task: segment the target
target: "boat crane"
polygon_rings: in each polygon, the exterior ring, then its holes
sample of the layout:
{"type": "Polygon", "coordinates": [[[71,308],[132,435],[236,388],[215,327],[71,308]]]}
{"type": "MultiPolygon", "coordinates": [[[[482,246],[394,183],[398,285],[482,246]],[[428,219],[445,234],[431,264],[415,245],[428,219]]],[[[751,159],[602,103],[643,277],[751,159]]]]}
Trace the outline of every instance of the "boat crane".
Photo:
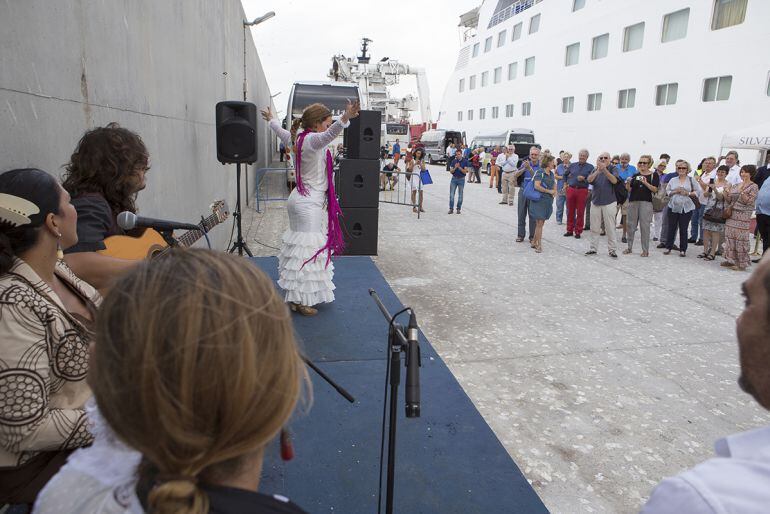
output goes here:
{"type": "Polygon", "coordinates": [[[412,66],[386,57],[375,63],[371,63],[367,48],[372,39],[362,37],[361,55],[353,59],[340,54],[332,57],[332,68],[327,76],[336,82],[358,83],[364,108],[383,112],[383,122],[387,123],[404,122],[408,123],[410,111],[416,111],[418,102],[422,123],[432,123],[429,92],[425,68],[412,66]],[[400,98],[391,98],[387,88],[398,83],[401,75],[415,75],[417,84],[418,98],[410,95],[400,98]]]}

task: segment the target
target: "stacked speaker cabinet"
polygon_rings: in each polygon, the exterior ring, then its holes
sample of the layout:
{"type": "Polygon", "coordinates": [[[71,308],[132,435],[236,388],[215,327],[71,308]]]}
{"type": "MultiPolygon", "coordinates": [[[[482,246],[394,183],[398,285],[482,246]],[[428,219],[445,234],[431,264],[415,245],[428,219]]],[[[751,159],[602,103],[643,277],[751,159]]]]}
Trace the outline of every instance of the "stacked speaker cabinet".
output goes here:
{"type": "Polygon", "coordinates": [[[358,117],[352,119],[344,135],[344,144],[346,148],[346,158],[341,160],[336,177],[336,188],[343,214],[342,224],[346,247],[345,255],[377,255],[379,193],[381,112],[375,111],[361,111],[358,117]]]}

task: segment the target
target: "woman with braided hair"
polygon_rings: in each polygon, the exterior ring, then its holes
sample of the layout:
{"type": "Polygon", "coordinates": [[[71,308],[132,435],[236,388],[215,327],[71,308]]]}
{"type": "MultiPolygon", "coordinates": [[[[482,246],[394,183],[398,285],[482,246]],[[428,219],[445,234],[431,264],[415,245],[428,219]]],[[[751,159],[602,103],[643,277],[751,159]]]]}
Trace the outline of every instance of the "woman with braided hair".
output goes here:
{"type": "Polygon", "coordinates": [[[286,293],[285,300],[293,311],[309,317],[318,313],[314,305],[334,301],[334,294],[332,253],[337,254],[343,249],[344,243],[338,217],[341,213],[334,189],[332,156],[328,146],[349,124],[349,119],[357,117],[361,106],[357,102],[348,104],[340,119],[333,123],[331,110],[318,102],[305,108],[301,117],[294,120],[290,131],[284,130],[274,118],[269,107],[261,112],[262,116],[285,145],[294,149],[297,187],[289,195],[287,206],[289,218],[289,229],[284,233],[279,258],[279,285],[286,293]],[[328,223],[324,234],[324,217],[328,223]],[[298,133],[300,127],[304,130],[298,133]]]}
{"type": "MultiPolygon", "coordinates": [[[[265,449],[288,422],[300,397],[310,398],[310,382],[293,334],[291,315],[269,278],[249,261],[231,255],[201,249],[173,250],[155,260],[142,262],[113,285],[97,317],[89,378],[95,401],[87,404],[89,427],[95,438],[92,446],[75,452],[39,495],[33,511],[37,514],[239,514],[243,513],[300,514],[304,511],[285,497],[258,492],[265,449]]],[[[290,458],[282,437],[282,457],[290,458]]]]}

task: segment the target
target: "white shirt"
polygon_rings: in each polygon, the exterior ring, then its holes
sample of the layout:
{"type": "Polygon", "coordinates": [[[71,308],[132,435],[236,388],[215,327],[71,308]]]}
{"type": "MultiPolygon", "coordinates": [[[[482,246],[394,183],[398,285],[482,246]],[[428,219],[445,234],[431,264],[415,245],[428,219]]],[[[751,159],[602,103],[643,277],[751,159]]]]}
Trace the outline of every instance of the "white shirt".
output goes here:
{"type": "Polygon", "coordinates": [[[456,151],[456,148],[453,148],[450,143],[450,145],[446,147],[445,153],[447,156],[454,155],[456,151]]]}
{"type": "Polygon", "coordinates": [[[689,514],[766,513],[770,511],[770,426],[760,428],[729,436],[716,442],[715,449],[717,457],[708,460],[676,476],[664,479],[653,491],[649,500],[641,510],[641,514],[689,514]]]}
{"type": "Polygon", "coordinates": [[[497,156],[496,160],[495,165],[502,168],[503,172],[507,172],[516,171],[518,162],[519,159],[517,154],[513,153],[508,158],[505,153],[502,153],[497,156]]]}
{"type": "MultiPolygon", "coordinates": [[[[304,139],[301,150],[301,167],[300,172],[303,185],[308,188],[320,192],[326,192],[328,188],[326,165],[326,154],[328,145],[349,125],[349,120],[346,124],[337,119],[324,133],[310,132],[304,139]]],[[[272,119],[269,124],[270,127],[287,147],[291,147],[291,133],[287,130],[282,128],[276,119],[272,119]]]]}
{"type": "MultiPolygon", "coordinates": [[[[704,172],[699,176],[696,174],[696,170],[691,171],[689,175],[692,178],[697,181],[699,180],[706,184],[709,184],[710,178],[716,180],[716,169],[714,169],[708,173],[704,172]]],[[[705,196],[705,189],[701,186],[701,191],[699,195],[699,200],[701,204],[705,206],[709,198],[705,196]]]]}
{"type": "Polygon", "coordinates": [[[740,176],[740,171],[741,167],[737,164],[731,167],[726,177],[727,182],[732,185],[741,184],[742,180],[740,176]]]}

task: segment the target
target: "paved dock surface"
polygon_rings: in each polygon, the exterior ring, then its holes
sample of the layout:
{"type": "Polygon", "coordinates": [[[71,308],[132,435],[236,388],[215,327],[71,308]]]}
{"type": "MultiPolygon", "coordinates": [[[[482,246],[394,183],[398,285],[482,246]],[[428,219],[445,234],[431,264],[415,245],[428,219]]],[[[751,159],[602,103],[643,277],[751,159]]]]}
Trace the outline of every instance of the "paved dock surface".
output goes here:
{"type": "MultiPolygon", "coordinates": [[[[739,284],[749,276],[696,258],[702,247],[691,246],[686,258],[652,249],[650,258],[641,258],[638,240],[635,254],[609,258],[605,241],[600,242],[598,256],[586,257],[588,233],[580,240],[562,237],[564,230],[553,218],[545,224],[542,254],[536,254],[527,243],[516,243],[516,208],[498,204],[501,196],[487,184],[466,184],[462,215],[447,215],[449,176],[440,166],[430,167],[435,183],[426,187],[425,212],[419,221],[410,206],[380,204],[379,254],[374,261],[402,302],[415,308],[422,329],[551,512],[637,512],[659,480],[710,457],[715,438],[770,423],[770,416],[739,390],[735,320],[743,308],[739,284]]],[[[243,214],[248,243],[255,255],[275,255],[288,222],[284,202],[270,202],[243,214]]],[[[282,184],[272,179],[270,195],[276,197],[282,184]]]]}

